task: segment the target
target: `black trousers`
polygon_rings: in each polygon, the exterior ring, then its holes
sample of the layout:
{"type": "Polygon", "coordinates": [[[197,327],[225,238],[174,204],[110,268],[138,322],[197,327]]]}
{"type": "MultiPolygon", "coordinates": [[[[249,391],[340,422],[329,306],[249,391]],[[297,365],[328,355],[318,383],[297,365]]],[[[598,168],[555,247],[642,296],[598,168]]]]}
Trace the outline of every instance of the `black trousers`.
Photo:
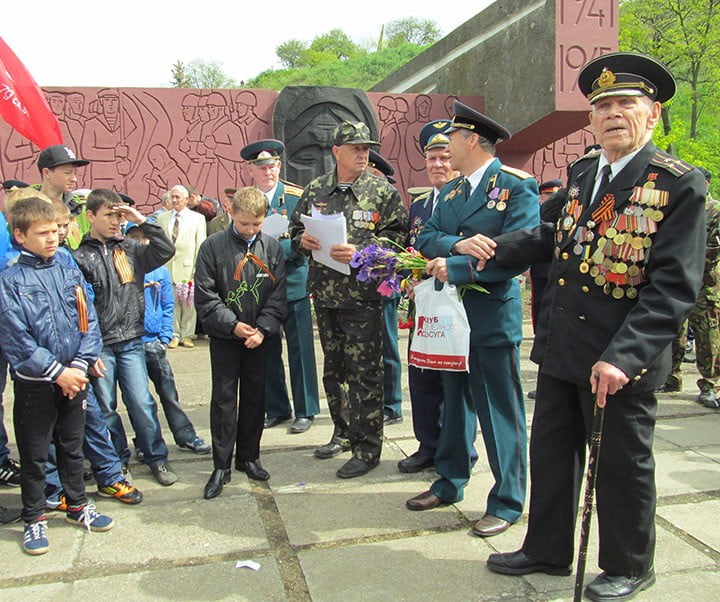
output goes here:
{"type": "Polygon", "coordinates": [[[212,338],[210,342],[210,353],[212,377],[211,410],[211,428],[214,469],[227,469],[231,467],[233,447],[236,447],[236,463],[258,459],[260,442],[264,423],[264,404],[267,351],[265,342],[255,349],[245,348],[243,340],[228,340],[212,338]]]}
{"type": "Polygon", "coordinates": [[[48,457],[48,450],[51,440],[55,442],[59,475],[66,497],[68,507],[82,507],[87,503],[83,474],[83,456],[82,447],[84,434],[86,390],[71,399],[67,398],[56,384],[14,381],[14,428],[21,466],[21,478],[22,518],[27,522],[39,519],[44,515],[46,506],[45,490],[45,467],[48,457]]]}
{"type": "MultiPolygon", "coordinates": [[[[656,497],[652,447],[655,423],[656,399],[653,391],[631,395],[616,395],[607,398],[597,475],[596,494],[599,535],[599,567],[613,575],[640,576],[653,566],[655,542],[655,520],[656,497]]],[[[594,402],[590,389],[545,375],[541,373],[538,380],[537,395],[530,442],[531,492],[528,529],[522,550],[530,557],[553,564],[568,565],[574,561],[574,533],[581,489],[584,485],[584,464],[592,421],[594,402]]]]}

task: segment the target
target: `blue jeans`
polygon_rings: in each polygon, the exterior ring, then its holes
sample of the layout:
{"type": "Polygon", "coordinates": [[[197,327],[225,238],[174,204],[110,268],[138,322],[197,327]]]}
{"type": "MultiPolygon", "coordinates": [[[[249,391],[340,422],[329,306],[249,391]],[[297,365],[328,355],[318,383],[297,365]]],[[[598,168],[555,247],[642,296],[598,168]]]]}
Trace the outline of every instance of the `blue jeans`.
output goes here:
{"type": "Polygon", "coordinates": [[[8,441],[8,437],[4,422],[4,414],[3,397],[7,379],[7,368],[8,364],[2,355],[0,355],[0,465],[4,464],[9,456],[8,441]]]}
{"type": "Polygon", "coordinates": [[[163,439],[158,418],[157,405],[149,393],[147,371],[144,348],[141,337],[104,346],[100,357],[106,368],[105,378],[92,378],[92,385],[108,426],[115,449],[122,463],[128,463],[131,456],[126,434],[122,421],[117,412],[117,385],[119,385],[131,422],[136,434],[138,445],[144,456],[146,463],[151,466],[166,462],[168,453],[167,447],[163,439]]]}
{"type": "Polygon", "coordinates": [[[196,437],[196,432],[187,415],[181,407],[172,369],[167,359],[166,349],[158,339],[143,344],[148,375],[155,387],[156,392],[159,397],[166,418],[172,432],[176,444],[181,445],[189,443],[196,437]]]}
{"type": "MultiPolygon", "coordinates": [[[[102,487],[114,484],[124,478],[121,471],[121,462],[113,446],[107,424],[91,386],[89,386],[86,400],[85,423],[83,446],[83,453],[91,465],[93,474],[98,486],[102,487]]],[[[46,481],[45,492],[47,499],[56,500],[62,488],[57,466],[55,446],[52,442],[49,451],[46,466],[46,481]]]]}

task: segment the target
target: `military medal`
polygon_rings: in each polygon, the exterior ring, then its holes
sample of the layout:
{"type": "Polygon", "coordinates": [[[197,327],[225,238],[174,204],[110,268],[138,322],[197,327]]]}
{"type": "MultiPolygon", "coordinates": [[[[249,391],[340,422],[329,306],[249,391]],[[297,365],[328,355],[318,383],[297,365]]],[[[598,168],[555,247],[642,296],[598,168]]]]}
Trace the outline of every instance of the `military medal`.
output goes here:
{"type": "Polygon", "coordinates": [[[503,212],[505,210],[507,206],[505,202],[503,201],[501,201],[497,203],[496,207],[499,212],[503,212]]]}
{"type": "Polygon", "coordinates": [[[489,202],[488,200],[487,207],[488,209],[492,209],[495,208],[496,204],[496,201],[494,200],[490,200],[489,202]]]}

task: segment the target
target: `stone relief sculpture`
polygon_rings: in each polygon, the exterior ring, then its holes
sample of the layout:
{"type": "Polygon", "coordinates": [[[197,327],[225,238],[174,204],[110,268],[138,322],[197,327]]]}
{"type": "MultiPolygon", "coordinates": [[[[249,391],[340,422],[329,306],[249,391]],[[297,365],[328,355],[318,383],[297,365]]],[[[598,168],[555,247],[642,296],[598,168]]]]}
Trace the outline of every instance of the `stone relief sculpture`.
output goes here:
{"type": "MultiPolygon", "coordinates": [[[[432,94],[394,94],[321,87],[288,87],[279,93],[268,90],[233,89],[229,90],[170,89],[54,88],[45,90],[49,104],[60,123],[63,140],[81,157],[93,162],[78,171],[78,188],[106,187],[129,194],[143,211],[157,208],[161,195],[175,183],[191,184],[206,195],[221,199],[225,188],[251,184],[246,165],[240,158],[239,150],[251,141],[275,136],[286,143],[283,178],[303,185],[334,166],[330,149],[332,132],[339,122],[346,119],[365,121],[381,145],[380,151],[396,170],[397,187],[405,199],[409,187],[426,185],[424,156],[419,147],[418,134],[425,122],[448,117],[455,96],[432,94]]],[[[0,121],[0,178],[39,182],[36,160],[40,150],[0,121]]],[[[584,129],[537,151],[524,169],[533,173],[540,181],[563,176],[566,164],[578,157],[593,139],[584,129]]],[[[482,106],[482,98],[459,97],[471,105],[482,106]]]]}

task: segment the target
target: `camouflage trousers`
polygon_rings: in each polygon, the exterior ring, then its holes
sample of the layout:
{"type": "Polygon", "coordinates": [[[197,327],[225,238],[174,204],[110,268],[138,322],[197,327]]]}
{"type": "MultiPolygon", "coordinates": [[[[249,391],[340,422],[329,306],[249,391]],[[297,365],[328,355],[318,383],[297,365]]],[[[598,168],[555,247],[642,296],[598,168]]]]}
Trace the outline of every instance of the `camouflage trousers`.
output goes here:
{"type": "Polygon", "coordinates": [[[333,440],[339,443],[349,439],[354,457],[372,463],[379,460],[382,445],[383,431],[383,326],[382,302],[365,302],[360,309],[339,309],[315,306],[319,334],[324,356],[323,383],[334,428],[333,440]]]}
{"type": "Polygon", "coordinates": [[[687,324],[691,326],[695,334],[696,365],[701,377],[696,383],[700,391],[709,391],[716,390],[720,379],[720,308],[700,297],[693,308],[677,339],[672,343],[672,371],[668,381],[682,385],[681,367],[687,341],[687,324]]]}

